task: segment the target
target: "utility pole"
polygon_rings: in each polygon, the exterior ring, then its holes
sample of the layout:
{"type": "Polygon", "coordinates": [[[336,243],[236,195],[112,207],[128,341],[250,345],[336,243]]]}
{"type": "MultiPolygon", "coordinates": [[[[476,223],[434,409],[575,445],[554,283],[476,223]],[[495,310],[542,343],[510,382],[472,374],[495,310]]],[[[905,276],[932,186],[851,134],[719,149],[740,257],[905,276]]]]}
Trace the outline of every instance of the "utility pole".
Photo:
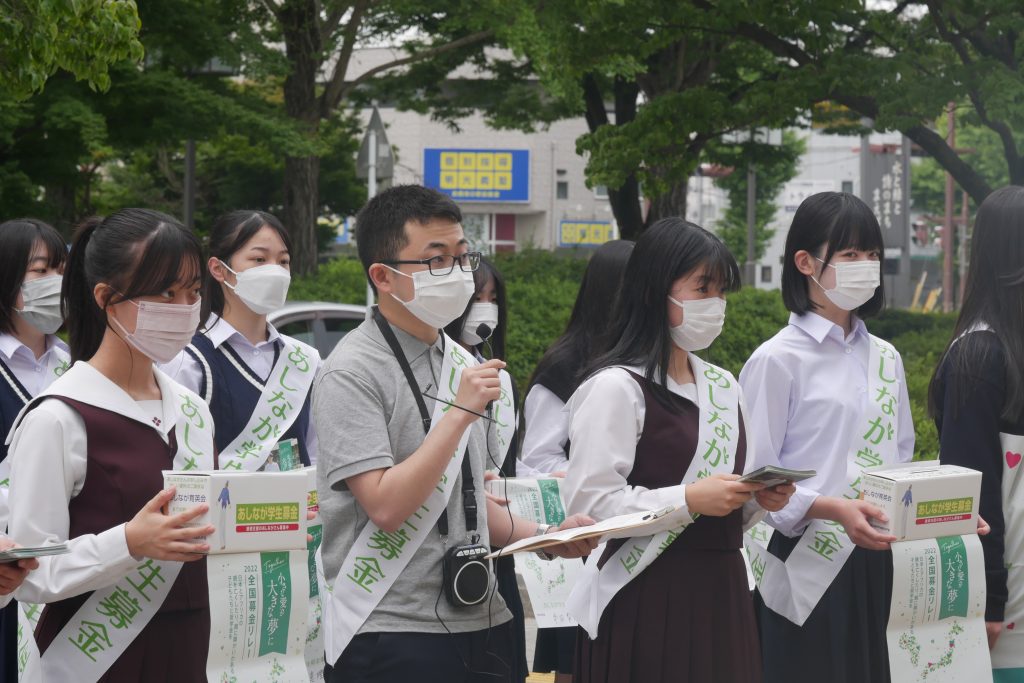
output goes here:
{"type": "MultiPolygon", "coordinates": [[[[953,308],[953,242],[954,183],[952,175],[947,171],[945,189],[945,211],[942,238],[943,260],[942,292],[944,312],[951,312],[953,308]]],[[[955,102],[950,102],[947,107],[948,117],[948,128],[947,143],[950,149],[955,149],[955,102]]]]}

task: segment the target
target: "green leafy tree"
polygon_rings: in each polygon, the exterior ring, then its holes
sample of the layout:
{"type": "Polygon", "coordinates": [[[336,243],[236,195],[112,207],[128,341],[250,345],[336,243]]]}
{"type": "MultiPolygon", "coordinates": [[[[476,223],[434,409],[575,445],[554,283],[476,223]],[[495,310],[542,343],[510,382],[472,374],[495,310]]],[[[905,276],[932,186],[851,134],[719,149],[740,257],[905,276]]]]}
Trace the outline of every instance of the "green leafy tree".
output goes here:
{"type": "Polygon", "coordinates": [[[578,151],[588,157],[588,182],[608,186],[611,203],[623,236],[635,237],[643,227],[639,187],[651,201],[648,223],[664,216],[685,214],[687,180],[710,145],[724,133],[753,126],[781,126],[794,122],[806,97],[777,66],[778,57],[757,43],[734,36],[728,20],[715,21],[693,2],[666,3],[654,0],[625,3],[614,0],[575,0],[537,5],[522,0],[489,4],[487,10],[495,14],[498,38],[529,58],[547,92],[586,117],[590,131],[576,142],[578,151]]]}
{"type": "Polygon", "coordinates": [[[3,0],[0,5],[0,92],[7,98],[24,99],[42,90],[46,82],[58,69],[62,69],[87,82],[93,89],[106,90],[110,85],[109,66],[125,59],[140,61],[144,52],[138,37],[140,23],[135,2],[131,0],[79,0],[71,1],[3,0]]]}
{"type": "Polygon", "coordinates": [[[806,147],[804,140],[792,131],[784,131],[781,145],[776,146],[752,143],[730,145],[719,143],[709,150],[708,158],[720,165],[733,168],[733,172],[715,180],[715,184],[726,190],[729,200],[729,206],[723,218],[715,228],[715,232],[723,240],[738,262],[745,263],[747,251],[747,223],[746,210],[748,178],[746,172],[748,165],[753,165],[756,170],[755,193],[755,260],[762,257],[767,244],[775,234],[770,225],[775,217],[777,207],[775,201],[785,184],[796,175],[800,158],[806,147]]]}
{"type": "Polygon", "coordinates": [[[1019,35],[1024,28],[1024,14],[1014,0],[962,0],[865,4],[859,0],[806,0],[784,3],[750,3],[743,0],[694,0],[706,11],[702,24],[732,23],[733,34],[753,41],[772,52],[813,103],[832,100],[869,119],[877,130],[900,130],[954,177],[975,202],[980,202],[993,190],[988,176],[969,156],[948,146],[944,132],[931,126],[949,101],[970,103],[960,114],[967,123],[987,128],[998,137],[1007,179],[1014,184],[1024,183],[1024,164],[1019,131],[1024,130],[1024,115],[1018,103],[1024,94],[1024,77],[1020,65],[1019,35]]]}

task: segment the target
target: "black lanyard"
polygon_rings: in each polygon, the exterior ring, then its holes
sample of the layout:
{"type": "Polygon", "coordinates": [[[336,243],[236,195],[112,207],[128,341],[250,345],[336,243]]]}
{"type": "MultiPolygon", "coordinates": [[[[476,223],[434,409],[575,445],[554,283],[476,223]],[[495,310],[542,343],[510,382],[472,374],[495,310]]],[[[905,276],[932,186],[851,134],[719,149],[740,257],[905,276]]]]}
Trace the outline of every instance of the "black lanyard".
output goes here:
{"type": "MultiPolygon", "coordinates": [[[[431,417],[410,365],[393,331],[377,306],[373,306],[373,318],[381,333],[400,365],[409,387],[413,394],[420,413],[425,434],[429,432],[431,425],[431,417]]],[[[468,449],[462,460],[462,500],[467,532],[471,534],[477,530],[477,507],[472,469],[468,449]]],[[[438,520],[438,528],[441,536],[447,537],[449,532],[447,510],[444,508],[438,520]]]]}

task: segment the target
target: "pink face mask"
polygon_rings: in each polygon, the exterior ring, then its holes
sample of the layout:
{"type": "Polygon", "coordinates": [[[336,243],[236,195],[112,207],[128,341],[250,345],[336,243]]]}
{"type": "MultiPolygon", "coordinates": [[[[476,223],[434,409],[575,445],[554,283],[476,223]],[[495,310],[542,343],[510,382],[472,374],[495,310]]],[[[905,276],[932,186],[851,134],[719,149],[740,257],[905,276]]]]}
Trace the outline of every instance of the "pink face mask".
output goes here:
{"type": "Polygon", "coordinates": [[[190,305],[128,300],[139,308],[134,332],[129,333],[116,318],[109,318],[123,334],[125,339],[139,351],[154,361],[160,363],[167,363],[177,356],[190,342],[199,325],[201,299],[190,305]]]}

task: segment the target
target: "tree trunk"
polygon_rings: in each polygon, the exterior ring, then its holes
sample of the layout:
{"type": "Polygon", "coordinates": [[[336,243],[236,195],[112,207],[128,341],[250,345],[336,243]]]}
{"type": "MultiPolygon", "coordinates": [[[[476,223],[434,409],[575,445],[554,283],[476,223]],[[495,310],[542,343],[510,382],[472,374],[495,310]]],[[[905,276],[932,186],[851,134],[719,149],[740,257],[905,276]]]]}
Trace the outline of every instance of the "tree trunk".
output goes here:
{"type": "MultiPolygon", "coordinates": [[[[320,107],[316,92],[316,77],[322,62],[318,7],[316,0],[287,0],[278,12],[286,49],[286,53],[291,69],[284,83],[284,102],[288,116],[299,123],[314,140],[319,129],[320,107]]],[[[285,163],[283,219],[293,241],[292,272],[302,275],[316,272],[318,260],[315,229],[319,206],[318,190],[320,165],[318,157],[309,155],[286,156],[285,163]]]]}
{"type": "Polygon", "coordinates": [[[609,188],[609,201],[618,226],[621,239],[636,240],[644,228],[644,224],[640,201],[639,183],[635,174],[630,174],[623,185],[616,189],[609,188]]]}
{"type": "Polygon", "coordinates": [[[319,212],[318,187],[320,160],[318,156],[303,156],[301,157],[286,157],[284,176],[284,223],[289,229],[292,240],[292,271],[298,274],[316,273],[318,258],[316,234],[315,230],[319,212]]]}
{"type": "Polygon", "coordinates": [[[666,192],[651,199],[651,204],[645,226],[649,226],[659,219],[669,217],[676,217],[685,218],[686,214],[687,202],[688,178],[672,184],[666,192]]]}
{"type": "MultiPolygon", "coordinates": [[[[623,184],[617,188],[608,188],[609,202],[622,239],[636,240],[644,227],[643,215],[641,207],[639,182],[635,173],[630,173],[623,184]]],[[[582,82],[585,104],[585,116],[589,130],[593,132],[606,125],[612,125],[608,117],[604,94],[595,75],[589,74],[584,77],[582,82]]],[[[616,126],[635,120],[636,104],[639,88],[636,82],[617,78],[613,84],[613,90],[616,126]]]]}

